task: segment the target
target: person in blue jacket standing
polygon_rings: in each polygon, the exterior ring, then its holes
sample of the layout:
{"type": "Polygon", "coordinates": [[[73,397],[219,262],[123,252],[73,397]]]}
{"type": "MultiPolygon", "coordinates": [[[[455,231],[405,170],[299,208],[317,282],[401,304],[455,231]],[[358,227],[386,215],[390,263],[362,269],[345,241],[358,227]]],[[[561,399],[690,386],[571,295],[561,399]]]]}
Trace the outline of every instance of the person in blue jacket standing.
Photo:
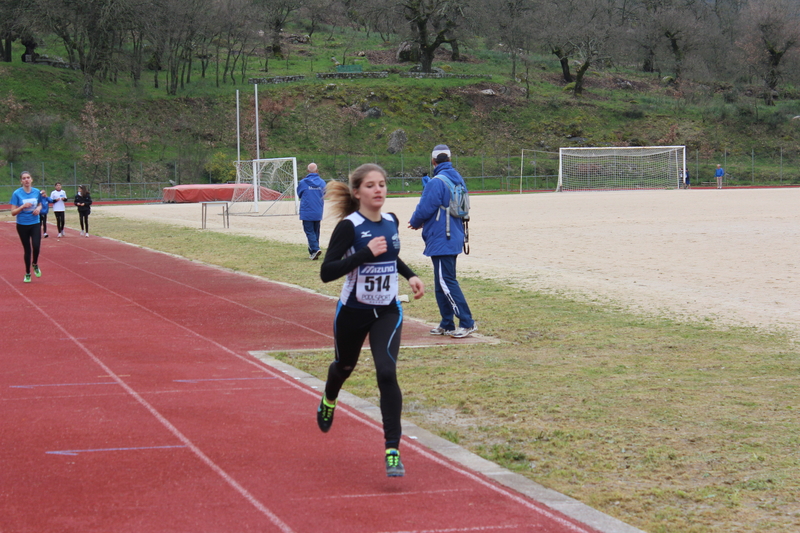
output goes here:
{"type": "Polygon", "coordinates": [[[409,229],[422,229],[422,236],[425,243],[424,255],[431,257],[434,273],[435,294],[441,317],[440,325],[429,332],[433,335],[448,335],[455,338],[467,337],[477,330],[477,326],[458,282],[456,274],[456,261],[464,246],[465,236],[463,221],[449,214],[450,190],[447,184],[436,176],[444,175],[457,185],[465,185],[463,178],[453,167],[450,159],[451,153],[447,145],[436,145],[432,152],[432,163],[435,167],[433,176],[424,188],[419,202],[409,222],[409,229]],[[447,235],[447,217],[450,217],[450,236],[447,235]],[[460,320],[457,328],[455,323],[456,316],[460,320]]]}
{"type": "Polygon", "coordinates": [[[723,168],[722,168],[720,164],[717,164],[717,167],[715,172],[715,176],[718,190],[723,188],[723,182],[725,174],[725,172],[723,168]]]}
{"type": "Polygon", "coordinates": [[[317,260],[322,254],[319,243],[324,206],[324,198],[326,183],[317,173],[318,167],[314,162],[307,166],[309,174],[298,183],[297,194],[300,200],[299,215],[308,243],[309,259],[317,260]]]}

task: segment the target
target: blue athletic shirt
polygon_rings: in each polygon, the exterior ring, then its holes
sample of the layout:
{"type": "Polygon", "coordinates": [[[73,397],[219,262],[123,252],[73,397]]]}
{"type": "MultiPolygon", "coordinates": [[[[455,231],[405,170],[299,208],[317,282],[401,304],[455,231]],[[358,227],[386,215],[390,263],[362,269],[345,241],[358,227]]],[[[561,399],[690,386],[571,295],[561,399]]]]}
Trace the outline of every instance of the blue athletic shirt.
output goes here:
{"type": "Polygon", "coordinates": [[[321,278],[324,283],[346,276],[340,295],[340,302],[349,307],[367,309],[382,307],[394,303],[398,292],[398,273],[407,279],[416,275],[399,257],[400,245],[397,217],[390,213],[383,213],[380,221],[374,222],[366,218],[358,212],[354,212],[339,222],[333,232],[326,256],[321,267],[321,278]],[[386,237],[387,251],[376,258],[367,245],[373,239],[380,236],[386,237]]]}
{"type": "Polygon", "coordinates": [[[31,225],[40,223],[39,214],[32,214],[40,202],[41,194],[39,190],[32,187],[30,192],[26,193],[23,187],[19,187],[11,196],[10,204],[16,207],[22,206],[27,200],[31,200],[34,204],[30,207],[25,209],[16,215],[16,222],[20,225],[31,225]]]}

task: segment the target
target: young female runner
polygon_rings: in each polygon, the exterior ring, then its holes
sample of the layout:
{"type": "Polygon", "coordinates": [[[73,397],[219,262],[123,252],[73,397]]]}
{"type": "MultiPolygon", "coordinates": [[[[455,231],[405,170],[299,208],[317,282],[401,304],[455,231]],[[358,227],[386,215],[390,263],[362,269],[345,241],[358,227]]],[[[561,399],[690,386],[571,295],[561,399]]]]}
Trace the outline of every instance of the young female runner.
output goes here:
{"type": "Polygon", "coordinates": [[[396,370],[402,326],[402,305],[397,301],[398,273],[407,279],[416,300],[424,295],[424,284],[399,257],[398,218],[393,214],[380,212],[386,198],[386,173],[379,165],[367,164],[356,168],[349,177],[349,185],[338,181],[328,182],[326,195],[335,216],[342,219],[334,229],[321,270],[321,280],[326,283],[346,276],[337,306],[334,327],[335,360],[330,365],[324,393],[317,411],[317,423],[324,433],[330,429],[339,392],[357,364],[361,348],[368,334],[370,346],[376,369],[384,431],[386,472],[389,477],[401,477],[405,472],[398,449],[401,437],[402,394],[397,381],[396,370]]]}
{"type": "Polygon", "coordinates": [[[24,249],[24,258],[26,273],[24,277],[24,282],[31,283],[31,265],[37,278],[42,275],[38,265],[41,239],[40,218],[41,202],[40,191],[32,186],[33,178],[29,172],[23,171],[20,178],[21,186],[12,195],[10,202],[12,207],[11,215],[16,217],[16,228],[24,249]]]}
{"type": "Polygon", "coordinates": [[[74,199],[74,204],[78,209],[79,218],[81,230],[80,235],[82,236],[89,237],[89,215],[91,212],[92,199],[87,187],[81,184],[74,199]]]}

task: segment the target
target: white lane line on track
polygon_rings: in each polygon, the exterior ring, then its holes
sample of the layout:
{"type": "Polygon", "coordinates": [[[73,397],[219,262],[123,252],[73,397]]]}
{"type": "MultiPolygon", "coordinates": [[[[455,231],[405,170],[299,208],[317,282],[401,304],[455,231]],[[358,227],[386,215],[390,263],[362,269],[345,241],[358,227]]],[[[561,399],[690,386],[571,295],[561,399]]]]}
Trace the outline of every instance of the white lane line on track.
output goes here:
{"type": "Polygon", "coordinates": [[[13,385],[9,386],[9,388],[30,389],[42,387],[58,387],[81,386],[110,385],[117,385],[117,382],[114,381],[110,382],[97,382],[75,383],[46,384],[13,385]]]}
{"type": "Polygon", "coordinates": [[[235,378],[221,378],[199,379],[174,379],[173,382],[182,383],[191,383],[191,384],[203,382],[213,382],[234,381],[257,380],[267,380],[278,379],[270,376],[271,377],[257,377],[235,378]]]}
{"type": "MultiPolygon", "coordinates": [[[[11,289],[62,332],[106,373],[165,427],[171,433],[188,448],[205,464],[265,516],[283,533],[293,533],[295,532],[274,513],[257,499],[231,476],[211,459],[184,434],[122,379],[118,376],[78,339],[70,334],[58,321],[8,281],[4,279],[11,289]]],[[[71,270],[66,269],[76,276],[81,278],[122,299],[130,302],[158,317],[159,315],[135,302],[106,288],[71,270]]],[[[196,335],[196,333],[183,326],[177,324],[165,317],[161,318],[196,335]]],[[[229,349],[222,347],[226,352],[234,353],[229,349]]],[[[218,343],[207,339],[214,344],[221,347],[218,343]]]]}
{"type": "MultiPolygon", "coordinates": [[[[388,493],[384,492],[376,493],[350,494],[339,494],[320,496],[314,496],[314,500],[335,499],[357,499],[364,498],[387,497],[393,498],[398,496],[421,495],[425,495],[460,492],[474,492],[470,489],[444,489],[440,490],[420,491],[402,491],[388,493]]],[[[309,498],[293,498],[296,500],[302,500],[307,501],[309,498]]]]}
{"type": "Polygon", "coordinates": [[[524,528],[529,529],[531,528],[540,529],[542,526],[527,524],[514,524],[512,525],[480,526],[457,528],[434,529],[418,530],[389,531],[381,532],[379,533],[454,533],[488,531],[496,531],[504,529],[513,529],[524,528]]]}
{"type": "Polygon", "coordinates": [[[187,447],[183,445],[171,445],[169,446],[160,446],[138,447],[109,448],[74,450],[46,451],[45,454],[58,455],[65,455],[74,456],[83,453],[97,453],[104,452],[127,451],[154,450],[159,449],[184,449],[187,447]]]}

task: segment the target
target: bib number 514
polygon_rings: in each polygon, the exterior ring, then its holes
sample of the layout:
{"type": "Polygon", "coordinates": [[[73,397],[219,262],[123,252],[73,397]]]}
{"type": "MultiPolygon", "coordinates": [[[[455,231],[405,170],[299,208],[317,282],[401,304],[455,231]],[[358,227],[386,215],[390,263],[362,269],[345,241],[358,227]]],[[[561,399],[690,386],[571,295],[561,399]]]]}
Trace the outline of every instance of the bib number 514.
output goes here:
{"type": "Polygon", "coordinates": [[[390,276],[366,276],[364,282],[365,290],[369,292],[378,291],[376,292],[386,291],[390,290],[390,276]]]}

